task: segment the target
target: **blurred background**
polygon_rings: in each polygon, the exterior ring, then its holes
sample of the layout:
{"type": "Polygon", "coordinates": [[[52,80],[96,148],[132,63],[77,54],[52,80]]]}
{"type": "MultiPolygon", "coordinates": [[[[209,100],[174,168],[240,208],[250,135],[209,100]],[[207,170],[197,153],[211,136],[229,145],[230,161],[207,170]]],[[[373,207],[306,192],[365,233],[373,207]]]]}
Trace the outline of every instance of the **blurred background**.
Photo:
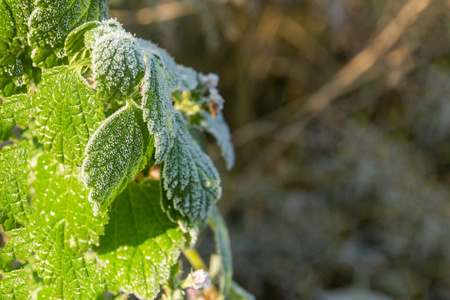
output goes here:
{"type": "MultiPolygon", "coordinates": [[[[111,15],[123,23],[125,28],[139,37],[149,39],[167,49],[178,62],[205,73],[214,72],[220,76],[219,90],[226,100],[224,112],[232,131],[237,158],[235,169],[227,173],[215,147],[211,144],[211,151],[222,174],[224,191],[220,206],[229,227],[234,256],[234,279],[260,299],[368,299],[450,299],[450,0],[442,0],[111,0],[111,15]]],[[[205,259],[214,250],[211,233],[206,233],[198,242],[205,259]]]]}

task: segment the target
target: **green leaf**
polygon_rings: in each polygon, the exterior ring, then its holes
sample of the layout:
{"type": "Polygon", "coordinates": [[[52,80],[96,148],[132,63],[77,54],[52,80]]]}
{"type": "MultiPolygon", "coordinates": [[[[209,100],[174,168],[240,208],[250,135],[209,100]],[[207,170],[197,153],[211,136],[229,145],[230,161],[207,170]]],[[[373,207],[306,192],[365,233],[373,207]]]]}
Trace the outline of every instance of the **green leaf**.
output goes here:
{"type": "Polygon", "coordinates": [[[221,153],[226,163],[227,170],[230,170],[234,164],[235,159],[233,146],[231,142],[231,136],[229,128],[224,119],[222,113],[214,116],[204,111],[200,113],[203,118],[200,124],[203,130],[209,133],[216,139],[217,143],[221,149],[221,153]]]}
{"type": "Polygon", "coordinates": [[[130,34],[126,32],[121,28],[117,28],[115,31],[103,35],[98,38],[93,46],[92,55],[92,66],[94,74],[94,88],[98,90],[98,96],[106,101],[118,100],[123,100],[137,90],[137,87],[143,77],[145,72],[145,68],[143,56],[141,49],[136,39],[130,34]]]}
{"type": "Polygon", "coordinates": [[[4,98],[0,107],[0,118],[5,126],[10,127],[17,124],[23,126],[31,121],[32,113],[32,108],[31,97],[26,94],[19,94],[4,98]]]}
{"type": "Polygon", "coordinates": [[[8,53],[16,53],[19,48],[27,44],[28,22],[29,17],[33,9],[32,1],[28,0],[2,0],[0,3],[0,57],[8,53]]]}
{"type": "Polygon", "coordinates": [[[20,270],[16,270],[2,274],[2,279],[0,282],[0,294],[2,300],[26,300],[31,299],[30,294],[28,283],[28,276],[27,272],[23,269],[18,269],[20,270]]]}
{"type": "Polygon", "coordinates": [[[13,56],[6,56],[0,59],[0,96],[8,96],[22,92],[26,92],[26,87],[24,77],[24,69],[22,60],[13,56]]]}
{"type": "Polygon", "coordinates": [[[173,118],[174,110],[172,104],[172,100],[164,68],[159,58],[154,55],[150,54],[147,58],[147,66],[143,89],[143,97],[142,104],[144,120],[148,123],[148,130],[154,137],[155,149],[156,147],[155,156],[156,163],[162,162],[173,145],[173,118]]]}
{"type": "Polygon", "coordinates": [[[75,68],[69,68],[64,66],[47,70],[43,75],[43,80],[38,87],[38,92],[35,97],[38,108],[36,119],[38,138],[46,150],[52,152],[60,162],[66,163],[77,162],[81,162],[82,156],[89,139],[100,124],[105,119],[102,111],[103,105],[96,99],[95,94],[75,68]]]}
{"type": "Polygon", "coordinates": [[[67,36],[72,30],[89,21],[101,20],[108,17],[108,0],[63,0],[59,1],[47,0],[36,0],[36,8],[33,12],[29,20],[30,30],[28,37],[33,50],[32,58],[37,66],[48,68],[62,64],[66,61],[64,51],[64,43],[67,36]]]}
{"type": "Polygon", "coordinates": [[[28,174],[27,162],[28,152],[23,146],[5,146],[0,153],[0,210],[2,210],[0,217],[0,223],[5,230],[9,230],[28,224],[31,210],[28,204],[26,195],[28,174]]]}
{"type": "Polygon", "coordinates": [[[232,284],[229,299],[232,300],[254,300],[256,299],[255,296],[254,296],[247,291],[236,283],[234,282],[232,282],[232,284]]]}
{"type": "Polygon", "coordinates": [[[232,268],[232,254],[231,250],[229,237],[227,227],[219,210],[216,205],[212,210],[211,216],[209,220],[209,224],[214,232],[216,247],[217,251],[220,256],[221,266],[220,290],[227,300],[231,289],[233,269],[232,268]]]}
{"type": "Polygon", "coordinates": [[[184,243],[183,232],[176,224],[171,222],[161,209],[159,183],[153,180],[143,180],[136,186],[132,183],[118,196],[111,208],[110,221],[106,228],[105,236],[100,239],[99,257],[105,264],[107,277],[117,279],[117,284],[115,288],[128,293],[133,293],[140,298],[154,298],[160,290],[160,285],[164,283],[169,279],[171,268],[176,262],[180,253],[180,249],[184,243]]]}
{"type": "Polygon", "coordinates": [[[167,198],[173,203],[173,207],[177,210],[192,223],[201,222],[207,218],[211,206],[221,197],[220,177],[214,165],[211,160],[192,139],[186,126],[186,124],[181,113],[176,110],[174,119],[175,131],[174,145],[170,150],[163,164],[162,176],[164,180],[164,187],[167,192],[167,198]]]}
{"type": "Polygon", "coordinates": [[[36,168],[35,173],[36,180],[34,184],[35,194],[35,202],[34,200],[35,211],[40,213],[35,218],[35,222],[38,227],[35,233],[38,236],[44,234],[47,227],[53,228],[62,222],[62,230],[60,238],[62,239],[64,249],[66,253],[77,254],[85,252],[92,246],[98,244],[99,236],[104,233],[104,229],[103,225],[107,222],[107,214],[101,214],[94,216],[93,204],[89,202],[88,197],[89,191],[84,187],[81,179],[78,175],[78,168],[76,167],[72,170],[65,168],[53,159],[51,155],[47,153],[39,157],[36,168]]]}
{"type": "Polygon", "coordinates": [[[65,52],[69,59],[69,62],[72,63],[84,58],[90,57],[91,51],[86,48],[85,41],[85,36],[86,32],[94,28],[98,27],[102,23],[95,21],[89,22],[82,25],[70,32],[66,39],[65,44],[65,52]]]}
{"type": "Polygon", "coordinates": [[[0,265],[3,270],[8,269],[12,269],[10,264],[13,260],[18,259],[24,261],[26,261],[31,254],[32,248],[33,237],[29,231],[25,228],[18,228],[5,232],[10,238],[3,249],[0,250],[0,265]]]}
{"type": "Polygon", "coordinates": [[[57,299],[77,299],[81,300],[88,299],[94,299],[106,290],[105,282],[102,278],[99,265],[82,257],[72,257],[64,252],[64,219],[53,227],[47,226],[43,227],[44,233],[36,236],[35,242],[36,252],[36,265],[39,276],[43,279],[45,284],[52,287],[51,292],[53,297],[57,299]]]}
{"type": "Polygon", "coordinates": [[[132,105],[127,105],[109,117],[105,121],[94,134],[86,148],[86,155],[83,162],[82,168],[85,185],[91,189],[89,195],[89,200],[95,203],[95,210],[104,211],[110,204],[128,181],[134,178],[137,172],[142,168],[144,147],[143,134],[139,125],[139,110],[132,105]]]}

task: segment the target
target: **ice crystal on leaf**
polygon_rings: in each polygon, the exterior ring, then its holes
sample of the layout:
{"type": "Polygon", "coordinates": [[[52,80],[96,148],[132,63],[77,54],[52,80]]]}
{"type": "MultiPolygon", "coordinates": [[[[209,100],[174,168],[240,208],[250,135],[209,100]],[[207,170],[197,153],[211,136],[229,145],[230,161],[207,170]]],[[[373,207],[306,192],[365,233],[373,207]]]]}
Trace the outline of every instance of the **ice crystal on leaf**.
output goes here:
{"type": "Polygon", "coordinates": [[[72,63],[76,62],[84,58],[89,58],[92,52],[86,47],[85,40],[85,36],[86,32],[94,28],[98,27],[101,23],[96,21],[92,21],[84,24],[71,31],[66,39],[65,44],[65,52],[69,59],[69,62],[72,63]]]}
{"type": "Polygon", "coordinates": [[[102,36],[96,41],[92,51],[92,57],[95,86],[93,87],[98,90],[98,95],[106,101],[117,100],[121,100],[132,94],[136,89],[137,86],[144,75],[144,62],[142,54],[138,45],[134,37],[128,33],[120,31],[116,31],[102,36]]]}
{"type": "Polygon", "coordinates": [[[1,57],[0,53],[0,96],[9,96],[20,93],[26,92],[26,88],[24,76],[24,71],[23,64],[22,60],[14,56],[15,55],[1,57]]]}
{"type": "Polygon", "coordinates": [[[65,163],[80,162],[86,145],[89,139],[104,119],[102,110],[103,106],[96,98],[94,93],[87,83],[81,76],[76,68],[63,66],[46,70],[43,75],[43,80],[38,86],[38,92],[35,97],[35,102],[38,107],[36,118],[38,137],[46,150],[52,152],[59,161],[65,163]]]}
{"type": "Polygon", "coordinates": [[[148,122],[148,130],[154,137],[156,151],[155,156],[156,162],[159,163],[164,160],[169,150],[173,145],[173,118],[174,110],[172,104],[172,99],[167,80],[165,76],[165,70],[161,63],[160,58],[150,53],[148,58],[147,56],[147,65],[146,74],[144,78],[145,83],[142,90],[143,97],[142,104],[144,121],[148,122]]]}
{"type": "Polygon", "coordinates": [[[171,55],[165,50],[161,48],[155,44],[149,41],[139,39],[139,43],[142,47],[142,51],[148,56],[155,55],[161,60],[161,63],[165,71],[163,74],[168,83],[168,86],[171,92],[179,88],[181,83],[181,79],[180,75],[178,71],[178,67],[175,61],[171,55]]]}
{"type": "Polygon", "coordinates": [[[178,67],[178,71],[180,78],[180,90],[184,91],[188,91],[195,90],[198,85],[198,75],[196,71],[191,68],[180,65],[178,67]]]}
{"type": "Polygon", "coordinates": [[[86,148],[85,156],[82,167],[86,187],[90,188],[89,196],[89,200],[95,203],[98,210],[104,211],[126,183],[133,178],[142,167],[144,146],[143,141],[143,135],[138,121],[139,115],[138,109],[132,105],[127,105],[106,119],[94,134],[86,148]]]}
{"type": "Polygon", "coordinates": [[[218,115],[214,116],[206,112],[202,112],[201,114],[203,118],[201,122],[201,127],[215,138],[221,150],[222,157],[225,159],[227,170],[231,169],[234,164],[235,157],[234,156],[234,150],[233,145],[231,142],[231,135],[228,126],[225,121],[222,112],[218,115]]]}
{"type": "Polygon", "coordinates": [[[196,142],[192,138],[186,126],[185,120],[180,112],[176,111],[174,121],[174,129],[175,131],[174,144],[170,150],[163,164],[163,169],[162,176],[164,180],[164,187],[167,191],[167,198],[173,202],[173,206],[185,217],[192,223],[203,220],[207,217],[211,207],[221,196],[220,177],[211,159],[204,153],[196,142]]]}
{"type": "Polygon", "coordinates": [[[8,53],[15,52],[16,49],[26,45],[28,29],[28,20],[33,8],[32,0],[2,0],[0,3],[0,57],[8,53]]]}
{"type": "Polygon", "coordinates": [[[60,1],[46,0],[36,0],[36,8],[32,13],[29,20],[30,31],[28,35],[29,42],[33,49],[33,60],[36,65],[47,68],[60,65],[65,62],[64,47],[64,43],[67,36],[71,31],[86,22],[105,19],[108,15],[108,0],[64,0],[60,1]]]}

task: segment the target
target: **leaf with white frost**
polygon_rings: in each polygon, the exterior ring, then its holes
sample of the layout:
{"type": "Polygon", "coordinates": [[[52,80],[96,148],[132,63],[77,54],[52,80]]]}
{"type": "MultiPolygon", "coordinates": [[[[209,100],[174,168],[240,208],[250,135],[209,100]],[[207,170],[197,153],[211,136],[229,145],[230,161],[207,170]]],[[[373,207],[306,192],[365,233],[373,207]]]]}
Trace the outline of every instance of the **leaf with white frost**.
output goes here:
{"type": "Polygon", "coordinates": [[[122,100],[129,96],[136,90],[138,85],[143,77],[145,72],[144,58],[137,40],[130,34],[122,30],[118,30],[105,34],[98,38],[93,46],[92,55],[92,67],[94,74],[94,88],[97,89],[99,97],[106,101],[118,100],[122,100]]]}
{"type": "Polygon", "coordinates": [[[59,65],[65,62],[64,43],[67,36],[72,30],[85,23],[90,21],[101,20],[107,18],[108,12],[108,0],[63,0],[59,1],[47,0],[37,0],[36,3],[37,8],[32,13],[29,20],[30,30],[28,35],[28,39],[33,49],[32,57],[36,65],[47,68],[59,65]]]}
{"type": "Polygon", "coordinates": [[[178,71],[180,78],[180,86],[179,88],[183,91],[191,91],[197,88],[198,84],[198,75],[196,71],[191,68],[180,65],[178,65],[178,71]]]}
{"type": "Polygon", "coordinates": [[[12,55],[10,56],[0,57],[0,96],[8,96],[20,93],[26,92],[26,88],[24,76],[24,70],[23,63],[21,59],[12,55]]]}
{"type": "Polygon", "coordinates": [[[80,162],[86,145],[89,139],[104,119],[102,110],[103,106],[96,98],[94,93],[85,80],[81,76],[76,68],[69,68],[65,66],[50,69],[43,73],[43,80],[38,86],[38,92],[35,97],[35,101],[38,106],[38,111],[36,115],[36,120],[38,136],[39,141],[43,144],[45,149],[53,153],[59,161],[65,163],[80,162]]]}
{"type": "Polygon", "coordinates": [[[170,150],[163,164],[162,176],[164,180],[164,188],[167,192],[167,198],[173,203],[173,207],[177,210],[192,223],[200,222],[207,217],[211,207],[221,197],[220,177],[212,161],[201,149],[191,137],[181,113],[176,111],[174,120],[175,130],[174,146],[170,150]]]}
{"type": "Polygon", "coordinates": [[[5,230],[9,230],[15,228],[28,224],[31,210],[28,204],[26,195],[28,174],[27,160],[28,156],[28,152],[23,146],[5,146],[0,153],[0,208],[1,212],[0,217],[0,223],[5,230]]]}
{"type": "Polygon", "coordinates": [[[96,21],[92,21],[84,24],[76,28],[70,32],[65,41],[65,52],[69,59],[69,62],[72,63],[84,58],[90,57],[91,51],[86,47],[85,42],[85,36],[86,32],[98,27],[101,23],[96,21]]]}
{"type": "Polygon", "coordinates": [[[154,136],[155,150],[155,159],[157,164],[163,161],[173,144],[173,116],[174,110],[172,104],[172,99],[167,80],[165,74],[165,70],[157,56],[151,54],[147,59],[147,65],[146,74],[144,78],[145,83],[142,91],[143,95],[142,105],[144,121],[148,122],[148,131],[154,136]]]}
{"type": "Polygon", "coordinates": [[[35,198],[33,202],[35,211],[40,213],[33,217],[37,226],[35,233],[36,237],[46,233],[47,227],[53,228],[62,221],[61,239],[66,253],[79,254],[85,252],[93,245],[98,244],[99,238],[104,232],[103,226],[107,221],[107,214],[102,214],[94,215],[93,204],[87,200],[89,192],[84,186],[82,181],[79,177],[79,168],[75,166],[72,170],[55,161],[50,154],[46,153],[39,157],[35,170],[35,174],[36,179],[34,184],[35,198]]]}
{"type": "Polygon", "coordinates": [[[180,249],[184,244],[183,232],[176,224],[171,222],[161,209],[159,183],[153,180],[143,180],[136,186],[132,183],[120,194],[112,205],[110,215],[110,221],[106,226],[105,235],[100,239],[99,256],[106,266],[106,276],[117,281],[113,289],[135,294],[138,298],[153,299],[159,293],[160,285],[165,283],[169,279],[171,266],[175,264],[180,253],[180,249]]]}
{"type": "Polygon", "coordinates": [[[96,42],[104,35],[115,32],[120,33],[126,33],[121,24],[115,19],[108,19],[101,22],[95,22],[99,25],[89,30],[84,33],[84,43],[87,48],[92,50],[95,46],[96,42]]]}
{"type": "Polygon", "coordinates": [[[82,167],[85,185],[90,189],[89,200],[96,204],[96,210],[104,211],[114,199],[124,185],[129,180],[133,179],[136,174],[141,168],[144,148],[143,142],[143,134],[139,125],[139,111],[132,105],[127,105],[106,119],[94,134],[86,148],[85,156],[82,167]]]}
{"type": "Polygon", "coordinates": [[[214,116],[206,112],[202,112],[201,115],[203,119],[200,124],[203,129],[214,137],[221,150],[222,157],[224,158],[228,170],[233,167],[235,158],[233,145],[231,141],[231,136],[229,128],[224,119],[223,114],[221,114],[214,116]]]}
{"type": "Polygon", "coordinates": [[[21,48],[27,44],[28,19],[33,9],[32,1],[28,0],[2,0],[0,3],[0,57],[8,53],[8,52],[12,53],[16,52],[17,48],[21,48]]]}
{"type": "Polygon", "coordinates": [[[181,82],[180,74],[176,63],[174,59],[166,50],[161,48],[157,45],[149,41],[141,39],[137,39],[142,48],[145,55],[150,56],[152,54],[158,56],[165,71],[164,74],[168,83],[168,86],[171,92],[175,91],[180,86],[181,82]]]}

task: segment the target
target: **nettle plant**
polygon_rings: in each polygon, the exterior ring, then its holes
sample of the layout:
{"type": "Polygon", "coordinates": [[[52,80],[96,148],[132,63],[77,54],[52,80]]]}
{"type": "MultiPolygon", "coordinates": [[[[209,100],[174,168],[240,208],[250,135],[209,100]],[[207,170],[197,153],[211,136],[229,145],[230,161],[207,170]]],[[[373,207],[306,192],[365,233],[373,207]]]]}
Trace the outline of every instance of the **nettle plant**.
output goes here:
{"type": "Polygon", "coordinates": [[[0,219],[6,243],[0,251],[0,299],[124,299],[130,295],[142,299],[152,299],[159,296],[164,299],[243,299],[252,297],[232,281],[231,255],[227,230],[216,204],[221,196],[220,176],[206,151],[204,131],[217,139],[228,169],[233,166],[234,156],[229,130],[222,116],[223,98],[217,93],[218,77],[213,74],[204,75],[176,63],[168,53],[151,42],[140,39],[125,31],[117,21],[108,19],[108,0],[1,0],[0,5],[0,134],[3,148],[0,153],[0,219]],[[193,247],[199,232],[209,225],[215,234],[217,254],[212,254],[208,270],[193,247]],[[183,267],[179,258],[182,251],[192,266],[183,267]]]}

